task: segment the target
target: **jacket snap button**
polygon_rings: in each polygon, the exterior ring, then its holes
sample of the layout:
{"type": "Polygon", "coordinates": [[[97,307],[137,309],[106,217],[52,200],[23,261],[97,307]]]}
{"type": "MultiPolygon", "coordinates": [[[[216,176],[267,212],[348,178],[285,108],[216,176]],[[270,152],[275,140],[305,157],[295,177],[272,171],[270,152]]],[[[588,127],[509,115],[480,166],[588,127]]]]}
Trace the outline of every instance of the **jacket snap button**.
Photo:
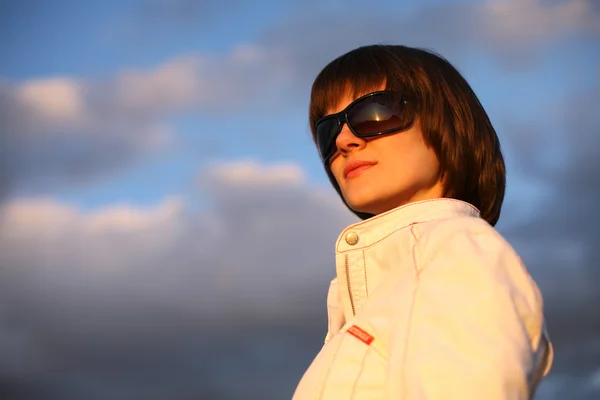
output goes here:
{"type": "Polygon", "coordinates": [[[350,245],[354,245],[358,242],[359,238],[357,234],[353,232],[349,232],[345,237],[345,239],[346,243],[350,245]]]}

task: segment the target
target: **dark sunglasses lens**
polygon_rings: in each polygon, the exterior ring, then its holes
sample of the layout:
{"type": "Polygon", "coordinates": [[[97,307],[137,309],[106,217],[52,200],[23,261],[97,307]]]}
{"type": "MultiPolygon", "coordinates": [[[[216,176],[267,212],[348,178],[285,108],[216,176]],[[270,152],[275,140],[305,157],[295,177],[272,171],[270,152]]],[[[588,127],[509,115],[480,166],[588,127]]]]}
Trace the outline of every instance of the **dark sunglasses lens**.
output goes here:
{"type": "Polygon", "coordinates": [[[334,153],[336,149],[336,137],[340,130],[338,120],[335,118],[328,118],[319,122],[316,127],[316,140],[318,149],[322,159],[324,161],[334,153]]]}
{"type": "Polygon", "coordinates": [[[412,123],[412,118],[401,99],[385,93],[384,94],[371,96],[355,104],[348,112],[348,119],[351,126],[358,135],[369,135],[384,132],[388,132],[405,129],[412,123]]]}

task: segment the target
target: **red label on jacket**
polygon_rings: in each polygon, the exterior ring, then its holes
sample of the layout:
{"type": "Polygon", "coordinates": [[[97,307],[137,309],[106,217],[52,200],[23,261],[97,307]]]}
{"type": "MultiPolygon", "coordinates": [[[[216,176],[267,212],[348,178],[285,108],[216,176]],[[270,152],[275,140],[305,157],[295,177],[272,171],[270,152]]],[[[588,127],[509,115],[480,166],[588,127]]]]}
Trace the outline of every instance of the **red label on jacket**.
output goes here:
{"type": "Polygon", "coordinates": [[[373,342],[374,338],[374,337],[359,327],[355,325],[354,325],[347,330],[347,332],[351,334],[366,344],[369,345],[373,342]]]}

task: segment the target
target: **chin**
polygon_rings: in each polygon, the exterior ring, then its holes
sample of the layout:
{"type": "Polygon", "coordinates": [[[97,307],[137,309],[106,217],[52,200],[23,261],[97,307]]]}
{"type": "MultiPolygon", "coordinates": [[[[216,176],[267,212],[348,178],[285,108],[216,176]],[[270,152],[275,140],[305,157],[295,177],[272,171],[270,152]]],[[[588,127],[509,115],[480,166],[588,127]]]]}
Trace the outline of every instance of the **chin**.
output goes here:
{"type": "Polygon", "coordinates": [[[356,212],[371,214],[376,215],[386,212],[406,203],[405,199],[399,196],[386,196],[378,195],[380,196],[371,195],[371,193],[356,193],[355,191],[354,196],[350,195],[344,198],[349,207],[356,212]]]}
{"type": "Polygon", "coordinates": [[[345,199],[349,207],[356,212],[371,214],[376,215],[382,213],[382,209],[381,204],[377,204],[376,202],[368,201],[357,201],[354,199],[345,199]]]}

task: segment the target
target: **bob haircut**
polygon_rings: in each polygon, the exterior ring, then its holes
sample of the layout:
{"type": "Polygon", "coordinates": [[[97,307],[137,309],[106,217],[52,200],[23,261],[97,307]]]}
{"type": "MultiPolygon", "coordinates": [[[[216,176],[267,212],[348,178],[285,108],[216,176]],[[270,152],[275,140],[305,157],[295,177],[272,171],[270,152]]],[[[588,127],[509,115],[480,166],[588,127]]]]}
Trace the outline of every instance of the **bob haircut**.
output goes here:
{"type": "MultiPolygon", "coordinates": [[[[482,105],[465,79],[445,58],[427,50],[397,45],[371,45],[357,48],[333,60],[322,70],[313,83],[309,109],[309,118],[312,135],[315,141],[315,123],[336,106],[342,95],[347,93],[354,98],[378,89],[384,83],[387,90],[398,91],[415,103],[416,118],[420,123],[425,143],[434,150],[440,164],[440,176],[444,185],[444,197],[457,199],[470,203],[479,210],[483,219],[493,226],[498,222],[505,191],[506,171],[498,137],[482,105]]],[[[339,187],[328,166],[325,166],[330,181],[346,205],[361,219],[367,219],[374,215],[353,211],[344,200],[339,187]]]]}

